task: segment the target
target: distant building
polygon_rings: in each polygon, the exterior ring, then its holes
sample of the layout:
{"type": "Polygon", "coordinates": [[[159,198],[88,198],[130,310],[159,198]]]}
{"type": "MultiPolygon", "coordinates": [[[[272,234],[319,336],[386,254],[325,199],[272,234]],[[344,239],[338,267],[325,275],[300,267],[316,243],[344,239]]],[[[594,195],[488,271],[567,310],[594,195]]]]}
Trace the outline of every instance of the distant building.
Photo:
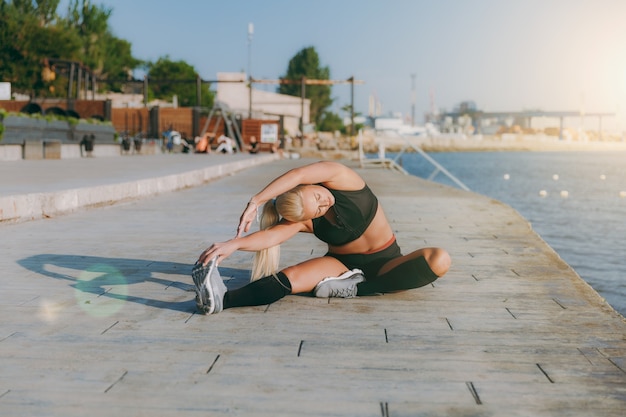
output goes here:
{"type": "MultiPolygon", "coordinates": [[[[218,84],[216,82],[216,99],[227,106],[232,112],[240,114],[243,118],[247,118],[251,110],[253,119],[276,119],[282,116],[285,130],[292,135],[299,134],[301,118],[306,130],[310,123],[310,99],[303,100],[299,97],[285,95],[253,88],[251,97],[245,73],[217,73],[218,84]],[[250,109],[250,97],[251,99],[252,108],[250,109]]],[[[144,95],[138,92],[130,93],[120,93],[109,92],[95,95],[95,100],[111,100],[113,108],[144,108],[144,95]]],[[[178,107],[176,96],[172,102],[161,100],[154,100],[148,103],[148,107],[158,106],[163,107],[178,107]]]]}
{"type": "Polygon", "coordinates": [[[395,133],[403,135],[418,135],[425,134],[427,130],[424,126],[413,126],[410,124],[405,123],[402,117],[397,115],[391,115],[387,117],[379,117],[371,118],[371,122],[372,126],[376,131],[386,133],[395,133]]]}
{"type": "Polygon", "coordinates": [[[454,108],[451,112],[441,111],[436,114],[430,113],[425,116],[426,120],[437,125],[441,133],[481,134],[524,133],[528,134],[543,133],[563,138],[564,129],[572,125],[580,130],[587,129],[594,130],[599,133],[598,137],[602,139],[603,119],[615,117],[615,113],[602,112],[558,111],[527,110],[523,111],[491,111],[487,112],[479,109],[473,101],[464,101],[454,108]],[[597,128],[593,129],[594,123],[597,128]]]}
{"type": "Polygon", "coordinates": [[[144,107],[144,98],[143,94],[136,94],[122,93],[108,92],[102,94],[98,92],[95,96],[95,100],[110,100],[112,108],[139,108],[144,107]]]}
{"type": "Polygon", "coordinates": [[[217,94],[216,99],[229,107],[231,111],[242,114],[246,119],[250,111],[251,103],[252,119],[275,119],[282,115],[284,119],[284,129],[293,136],[299,133],[301,117],[305,126],[310,123],[310,99],[305,99],[303,104],[302,98],[298,97],[260,90],[253,88],[251,97],[245,73],[217,73],[217,94]]]}

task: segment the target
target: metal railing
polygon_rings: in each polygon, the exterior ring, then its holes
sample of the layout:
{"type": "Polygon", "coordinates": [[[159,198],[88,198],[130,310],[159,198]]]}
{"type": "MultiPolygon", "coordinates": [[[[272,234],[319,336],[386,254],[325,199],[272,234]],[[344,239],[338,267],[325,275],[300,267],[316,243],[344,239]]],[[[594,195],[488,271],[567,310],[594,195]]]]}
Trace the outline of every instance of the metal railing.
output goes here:
{"type": "Polygon", "coordinates": [[[396,135],[404,140],[404,145],[398,154],[392,159],[386,157],[384,141],[378,141],[379,149],[377,158],[366,158],[363,149],[363,141],[362,132],[359,132],[358,138],[359,144],[359,155],[360,165],[363,169],[368,166],[376,166],[399,171],[406,175],[410,174],[397,162],[407,150],[412,149],[420,155],[435,168],[427,179],[432,180],[440,173],[442,173],[463,190],[470,191],[468,187],[445,168],[414,143],[413,143],[409,137],[399,134],[396,135]]]}

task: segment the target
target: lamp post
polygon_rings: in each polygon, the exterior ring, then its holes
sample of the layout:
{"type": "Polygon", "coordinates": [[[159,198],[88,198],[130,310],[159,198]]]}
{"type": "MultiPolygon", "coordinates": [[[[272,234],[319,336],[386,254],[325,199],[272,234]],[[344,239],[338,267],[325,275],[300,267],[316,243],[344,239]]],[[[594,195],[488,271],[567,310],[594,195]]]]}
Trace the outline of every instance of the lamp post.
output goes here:
{"type": "Polygon", "coordinates": [[[254,32],[254,27],[253,23],[249,23],[248,26],[248,76],[249,84],[248,82],[249,92],[249,119],[253,118],[252,117],[252,76],[251,72],[252,56],[252,40],[254,32]]]}
{"type": "Polygon", "coordinates": [[[411,110],[412,112],[411,121],[411,125],[415,127],[415,113],[416,97],[415,84],[415,80],[416,74],[411,74],[412,84],[411,102],[412,104],[411,110]]]}

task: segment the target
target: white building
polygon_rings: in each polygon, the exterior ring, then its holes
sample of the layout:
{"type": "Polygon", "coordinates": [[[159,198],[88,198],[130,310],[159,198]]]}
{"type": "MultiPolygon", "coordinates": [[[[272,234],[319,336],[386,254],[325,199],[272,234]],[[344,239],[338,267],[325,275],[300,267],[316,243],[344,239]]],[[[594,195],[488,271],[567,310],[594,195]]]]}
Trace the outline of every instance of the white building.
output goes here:
{"type": "Polygon", "coordinates": [[[251,97],[245,73],[217,73],[217,93],[216,100],[225,103],[233,112],[248,116],[251,102],[252,118],[259,119],[275,119],[279,116],[284,116],[284,128],[291,135],[299,134],[300,119],[303,118],[303,125],[310,124],[310,100],[306,98],[302,104],[302,99],[298,97],[260,90],[253,88],[251,97]]]}
{"type": "Polygon", "coordinates": [[[382,132],[388,132],[395,133],[403,135],[421,135],[427,133],[427,128],[424,126],[413,126],[405,123],[401,116],[393,116],[389,117],[376,117],[374,120],[374,127],[377,131],[382,132]]]}

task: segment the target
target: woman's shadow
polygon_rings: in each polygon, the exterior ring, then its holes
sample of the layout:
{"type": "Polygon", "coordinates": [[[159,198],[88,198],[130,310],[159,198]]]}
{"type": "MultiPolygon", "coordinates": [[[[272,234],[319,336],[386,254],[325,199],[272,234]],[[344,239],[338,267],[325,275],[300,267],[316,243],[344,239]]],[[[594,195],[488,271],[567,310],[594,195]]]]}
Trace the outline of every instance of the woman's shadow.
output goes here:
{"type": "MultiPolygon", "coordinates": [[[[18,264],[27,269],[40,275],[66,281],[78,293],[133,302],[153,307],[191,313],[195,311],[194,286],[190,275],[193,265],[184,263],[137,259],[96,257],[92,256],[53,254],[39,254],[19,260],[18,264]],[[139,289],[131,291],[133,284],[154,283],[162,286],[165,291],[173,289],[190,293],[189,299],[183,301],[161,300],[137,295],[139,289]]],[[[227,286],[233,288],[245,284],[249,279],[250,270],[220,267],[219,271],[227,286]]],[[[163,298],[173,298],[168,294],[163,298]]]]}

